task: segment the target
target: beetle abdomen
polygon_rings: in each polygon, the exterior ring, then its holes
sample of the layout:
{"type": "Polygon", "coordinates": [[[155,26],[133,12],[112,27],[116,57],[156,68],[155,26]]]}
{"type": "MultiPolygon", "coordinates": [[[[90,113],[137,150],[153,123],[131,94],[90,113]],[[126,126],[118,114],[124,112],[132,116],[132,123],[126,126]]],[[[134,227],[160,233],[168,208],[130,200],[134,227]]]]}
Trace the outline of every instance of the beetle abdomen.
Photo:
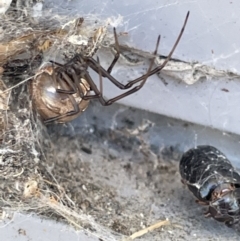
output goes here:
{"type": "Polygon", "coordinates": [[[183,179],[187,180],[190,183],[196,183],[202,180],[212,174],[218,172],[223,175],[227,174],[230,169],[233,169],[231,164],[224,154],[214,147],[210,146],[203,145],[189,150],[189,151],[185,152],[180,161],[180,173],[183,179]]]}
{"type": "Polygon", "coordinates": [[[224,222],[229,226],[239,221],[240,209],[240,175],[234,168],[230,162],[224,154],[214,147],[205,145],[206,146],[200,146],[191,149],[184,153],[180,161],[179,167],[181,176],[184,182],[197,199],[201,201],[200,203],[205,203],[209,208],[207,213],[217,221],[224,222]]]}

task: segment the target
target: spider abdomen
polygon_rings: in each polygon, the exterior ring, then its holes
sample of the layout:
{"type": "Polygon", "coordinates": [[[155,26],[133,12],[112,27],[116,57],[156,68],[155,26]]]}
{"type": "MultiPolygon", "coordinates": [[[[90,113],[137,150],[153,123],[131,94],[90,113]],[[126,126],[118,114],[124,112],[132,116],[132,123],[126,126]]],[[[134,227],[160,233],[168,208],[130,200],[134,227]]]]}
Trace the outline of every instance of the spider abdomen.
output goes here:
{"type": "MultiPolygon", "coordinates": [[[[58,79],[59,77],[54,78],[54,73],[58,67],[47,66],[40,70],[39,72],[32,81],[30,86],[33,104],[40,116],[45,120],[53,119],[60,116],[62,117],[54,120],[59,123],[64,123],[70,121],[74,119],[82,113],[88,106],[90,100],[83,100],[78,92],[73,94],[58,93],[58,89],[64,88],[64,90],[71,90],[70,86],[62,79],[58,79]],[[61,88],[59,83],[61,80],[61,88]],[[78,108],[77,112],[74,108],[78,108]]],[[[83,96],[86,96],[90,90],[88,83],[84,79],[80,79],[78,88],[81,89],[83,96]]]]}

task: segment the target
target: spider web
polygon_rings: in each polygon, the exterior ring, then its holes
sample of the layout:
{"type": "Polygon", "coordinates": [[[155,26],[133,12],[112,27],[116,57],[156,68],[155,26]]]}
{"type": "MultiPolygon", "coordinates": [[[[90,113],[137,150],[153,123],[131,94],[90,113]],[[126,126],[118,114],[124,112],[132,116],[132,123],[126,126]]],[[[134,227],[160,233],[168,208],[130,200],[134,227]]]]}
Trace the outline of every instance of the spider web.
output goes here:
{"type": "MultiPolygon", "coordinates": [[[[239,56],[239,43],[238,34],[239,18],[234,9],[240,7],[236,1],[225,2],[218,5],[216,1],[182,1],[171,0],[146,2],[138,5],[136,1],[131,4],[127,2],[107,1],[100,3],[85,1],[78,2],[77,1],[61,2],[61,7],[56,8],[53,2],[49,1],[45,2],[53,7],[56,12],[67,14],[74,13],[79,14],[83,12],[89,16],[101,16],[105,18],[113,16],[111,25],[117,27],[118,31],[128,34],[120,38],[120,42],[129,46],[129,52],[137,52],[138,63],[142,63],[141,55],[145,60],[154,49],[158,33],[162,36],[159,51],[161,55],[166,56],[169,52],[176,39],[188,10],[190,10],[190,17],[182,38],[173,56],[176,60],[171,61],[161,73],[161,77],[164,83],[153,77],[147,82],[145,89],[134,95],[120,101],[122,103],[179,119],[219,129],[226,132],[240,133],[238,122],[239,114],[235,111],[235,107],[240,100],[238,83],[240,70],[238,62],[239,56]],[[189,115],[186,109],[191,110],[193,114],[198,109],[198,114],[189,115]],[[177,21],[172,18],[172,12],[177,15],[177,21]],[[153,97],[148,99],[145,95],[153,97]],[[191,96],[191,102],[189,102],[189,96],[191,96]],[[152,103],[164,103],[163,105],[152,103]],[[210,9],[221,9],[214,11],[210,9]]],[[[134,79],[145,72],[147,68],[141,64],[133,69],[133,63],[125,58],[114,70],[117,78],[123,81],[134,79]]],[[[119,91],[113,86],[105,82],[106,88],[105,94],[108,98],[119,91]]],[[[100,60],[104,66],[108,66],[112,55],[106,56],[100,60]]],[[[156,59],[156,64],[162,63],[163,59],[156,59]]]]}
{"type": "MultiPolygon", "coordinates": [[[[89,52],[86,48],[89,38],[95,35],[100,28],[106,29],[106,35],[89,51],[96,49],[102,65],[107,68],[113,57],[113,42],[112,27],[116,27],[120,37],[121,44],[128,47],[113,72],[117,79],[125,82],[145,73],[158,35],[162,34],[159,54],[166,56],[171,48],[180,30],[188,9],[191,13],[185,33],[174,55],[175,60],[170,63],[160,77],[164,79],[164,83],[157,76],[150,78],[143,90],[132,97],[124,98],[121,103],[195,123],[235,133],[240,133],[238,121],[239,117],[236,107],[240,101],[238,80],[239,76],[239,42],[236,36],[239,20],[239,16],[230,13],[237,2],[219,3],[215,1],[174,1],[170,0],[141,2],[137,1],[84,1],[55,1],[45,0],[41,9],[41,2],[35,2],[15,1],[14,9],[9,9],[1,24],[1,35],[0,62],[3,68],[15,68],[18,58],[32,61],[31,69],[33,73],[44,62],[51,60],[63,63],[79,51],[89,52]],[[223,18],[217,10],[213,15],[212,11],[217,5],[225,10],[223,18]],[[79,28],[75,25],[80,16],[84,18],[83,24],[79,28]],[[42,56],[39,62],[32,57],[40,52],[42,56]],[[28,36],[22,42],[21,36],[28,36]],[[34,37],[36,32],[41,34],[34,37]]],[[[122,231],[120,235],[109,230],[109,226],[104,226],[99,220],[85,214],[83,210],[89,204],[84,200],[79,204],[81,208],[77,207],[75,196],[70,197],[66,190],[74,185],[78,186],[80,181],[66,183],[60,178],[63,172],[69,168],[68,164],[59,162],[54,156],[56,152],[46,129],[35,117],[29,98],[26,82],[9,91],[2,93],[0,101],[2,126],[1,132],[2,142],[0,167],[2,184],[1,203],[3,217],[17,210],[21,212],[35,210],[36,213],[49,217],[61,218],[77,228],[84,228],[85,232],[105,240],[118,240],[129,234],[122,231]]],[[[186,129],[182,135],[178,129],[186,123],[178,121],[166,121],[165,126],[156,130],[163,135],[160,146],[164,149],[166,141],[177,146],[185,140],[180,150],[200,144],[215,144],[229,150],[236,150],[239,142],[239,136],[214,132],[209,139],[210,128],[195,126],[187,132],[190,139],[186,139],[186,129]]],[[[143,147],[148,146],[139,137],[135,139],[136,135],[152,128],[153,122],[143,120],[123,141],[130,139],[130,145],[133,139],[143,147]]],[[[1,91],[31,77],[27,70],[21,77],[5,76],[1,91]]],[[[73,130],[74,134],[78,132],[86,138],[94,132],[94,125],[81,126],[77,120],[73,130]]],[[[126,110],[121,108],[112,114],[105,113],[111,121],[110,130],[119,129],[119,124],[116,120],[120,113],[126,110]]],[[[112,85],[104,81],[104,95],[109,98],[121,92],[112,85]]],[[[114,190],[100,188],[99,199],[107,199],[114,203],[114,190]]],[[[89,185],[83,186],[81,194],[84,198],[84,191],[97,189],[91,181],[85,177],[89,185]]],[[[155,166],[158,166],[156,154],[150,153],[155,166]]],[[[63,131],[64,135],[71,136],[71,125],[68,130],[63,131]]],[[[24,60],[18,71],[24,70],[24,60]]],[[[71,152],[66,157],[71,162],[71,152]]],[[[92,115],[102,114],[95,110],[92,115]]],[[[98,200],[90,200],[97,205],[98,200]]],[[[159,141],[152,130],[151,134],[159,141]]],[[[191,206],[191,213],[196,208],[191,206]]],[[[98,80],[97,74],[92,78],[98,80]]],[[[131,121],[125,122],[131,126],[131,121]]],[[[136,227],[146,227],[142,224],[136,227]]],[[[161,56],[156,62],[161,61],[161,56]]],[[[132,224],[132,219],[127,220],[132,224]]],[[[111,207],[107,210],[111,213],[111,207]]]]}

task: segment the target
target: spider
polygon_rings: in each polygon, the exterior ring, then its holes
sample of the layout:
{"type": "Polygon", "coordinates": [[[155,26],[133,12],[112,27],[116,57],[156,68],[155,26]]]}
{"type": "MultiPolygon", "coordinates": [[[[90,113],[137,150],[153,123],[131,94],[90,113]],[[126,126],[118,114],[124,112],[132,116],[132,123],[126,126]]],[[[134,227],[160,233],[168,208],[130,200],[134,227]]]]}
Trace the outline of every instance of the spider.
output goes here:
{"type": "Polygon", "coordinates": [[[182,36],[190,13],[188,11],[183,26],[177,39],[170,53],[162,64],[153,69],[152,69],[154,61],[160,41],[160,34],[158,37],[152,60],[151,60],[147,73],[138,78],[130,81],[125,85],[121,83],[111,75],[111,71],[118,60],[120,55],[119,46],[116,30],[117,29],[113,28],[116,49],[116,53],[112,62],[106,71],[100,64],[98,56],[96,61],[92,56],[85,56],[81,54],[76,54],[70,61],[63,65],[53,61],[51,61],[51,65],[43,67],[35,76],[31,83],[31,91],[33,103],[37,111],[43,119],[44,123],[46,124],[54,122],[63,123],[73,120],[83,112],[88,106],[89,101],[93,99],[98,99],[103,106],[108,106],[121,99],[136,92],[143,87],[148,77],[157,73],[163,69],[169,61],[179,42],[182,36]],[[103,96],[103,83],[102,78],[106,78],[109,80],[120,89],[127,90],[126,92],[108,100],[105,100],[103,96]],[[87,69],[90,68],[99,74],[99,88],[96,86],[87,69]],[[140,83],[138,85],[133,87],[136,83],[140,83]]]}

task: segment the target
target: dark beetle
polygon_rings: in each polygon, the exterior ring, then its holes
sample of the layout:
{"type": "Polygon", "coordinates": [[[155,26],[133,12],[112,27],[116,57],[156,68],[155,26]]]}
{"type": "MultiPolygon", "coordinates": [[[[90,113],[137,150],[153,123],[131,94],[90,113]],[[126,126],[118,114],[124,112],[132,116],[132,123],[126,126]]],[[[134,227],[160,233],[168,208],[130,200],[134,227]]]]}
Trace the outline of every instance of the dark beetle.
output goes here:
{"type": "Polygon", "coordinates": [[[190,149],[184,153],[181,159],[179,168],[183,183],[187,185],[189,189],[194,195],[198,199],[197,202],[204,205],[208,205],[208,210],[206,214],[207,217],[213,217],[216,221],[224,222],[228,227],[239,222],[240,214],[240,176],[229,161],[224,154],[214,147],[205,145],[190,149]]]}

